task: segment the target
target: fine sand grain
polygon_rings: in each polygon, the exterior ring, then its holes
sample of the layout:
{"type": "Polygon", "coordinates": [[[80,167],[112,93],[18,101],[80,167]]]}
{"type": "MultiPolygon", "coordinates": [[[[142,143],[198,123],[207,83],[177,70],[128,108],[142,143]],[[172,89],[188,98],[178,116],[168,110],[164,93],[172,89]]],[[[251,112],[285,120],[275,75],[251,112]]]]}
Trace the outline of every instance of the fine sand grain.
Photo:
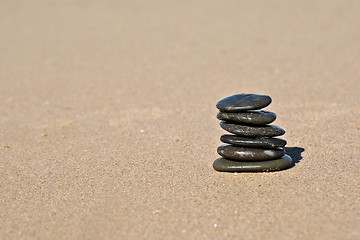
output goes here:
{"type": "Polygon", "coordinates": [[[0,239],[327,239],[360,239],[360,129],[360,1],[322,0],[287,1],[283,0],[259,1],[205,0],[165,1],[71,0],[57,1],[35,0],[0,0],[0,239]],[[274,102],[266,109],[277,113],[276,125],[285,128],[288,151],[298,164],[287,171],[269,173],[220,173],[213,170],[212,163],[218,156],[216,151],[222,131],[218,124],[215,105],[218,100],[236,93],[270,94],[274,102]]]}

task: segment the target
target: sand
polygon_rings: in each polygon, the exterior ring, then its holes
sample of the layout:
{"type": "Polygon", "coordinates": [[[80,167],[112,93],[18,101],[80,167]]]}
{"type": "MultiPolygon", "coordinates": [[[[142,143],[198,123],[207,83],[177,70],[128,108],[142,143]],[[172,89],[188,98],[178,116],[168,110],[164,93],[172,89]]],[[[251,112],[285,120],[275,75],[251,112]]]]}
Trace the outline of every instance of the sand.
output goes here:
{"type": "Polygon", "coordinates": [[[88,1],[48,1],[42,0],[24,1],[0,1],[0,239],[360,239],[360,163],[359,158],[360,120],[360,1],[349,1],[229,1],[202,0],[196,1],[88,1]],[[286,171],[270,173],[220,173],[213,170],[212,163],[218,156],[216,152],[222,132],[217,121],[215,104],[220,98],[237,93],[258,93],[272,95],[273,103],[266,109],[277,113],[276,124],[287,130],[285,138],[297,164],[286,171]]]}

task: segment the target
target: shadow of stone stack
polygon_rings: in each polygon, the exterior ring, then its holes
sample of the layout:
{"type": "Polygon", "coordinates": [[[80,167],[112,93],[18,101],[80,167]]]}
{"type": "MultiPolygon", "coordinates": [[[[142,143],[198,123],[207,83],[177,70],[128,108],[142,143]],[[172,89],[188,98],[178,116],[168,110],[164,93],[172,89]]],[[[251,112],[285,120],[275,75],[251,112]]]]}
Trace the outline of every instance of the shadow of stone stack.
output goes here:
{"type": "Polygon", "coordinates": [[[285,134],[285,130],[275,125],[270,125],[276,118],[276,114],[268,111],[259,110],[269,105],[272,101],[270,96],[254,94],[238,94],[224,98],[219,101],[216,106],[220,111],[216,116],[220,120],[220,127],[232,134],[228,134],[222,135],[220,139],[225,145],[219,146],[217,150],[218,154],[222,156],[214,161],[213,166],[215,170],[223,172],[263,172],[284,170],[290,167],[292,163],[291,157],[287,155],[283,147],[287,144],[284,139],[274,137],[285,134]]]}

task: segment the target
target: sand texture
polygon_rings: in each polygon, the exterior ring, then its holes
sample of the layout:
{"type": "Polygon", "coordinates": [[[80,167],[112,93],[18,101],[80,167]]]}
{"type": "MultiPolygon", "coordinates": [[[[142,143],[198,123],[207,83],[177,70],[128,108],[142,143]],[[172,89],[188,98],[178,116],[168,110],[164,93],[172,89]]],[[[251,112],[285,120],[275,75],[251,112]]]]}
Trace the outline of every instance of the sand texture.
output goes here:
{"type": "Polygon", "coordinates": [[[299,1],[273,0],[269,1],[199,0],[172,1],[68,0],[55,1],[39,0],[0,0],[0,239],[268,239],[360,239],[360,10],[360,1],[307,0],[299,1]],[[287,130],[283,137],[288,141],[288,150],[297,164],[289,170],[270,173],[220,173],[213,170],[212,163],[217,157],[216,149],[220,144],[219,137],[225,132],[220,128],[215,105],[219,99],[237,93],[269,94],[274,102],[264,110],[276,112],[278,119],[273,123],[287,130]]]}

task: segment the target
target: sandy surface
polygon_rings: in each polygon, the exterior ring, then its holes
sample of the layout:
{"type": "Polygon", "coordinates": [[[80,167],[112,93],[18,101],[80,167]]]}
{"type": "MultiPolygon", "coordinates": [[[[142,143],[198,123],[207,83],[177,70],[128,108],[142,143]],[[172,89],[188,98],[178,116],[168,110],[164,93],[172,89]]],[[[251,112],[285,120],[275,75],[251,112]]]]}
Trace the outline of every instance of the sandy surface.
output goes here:
{"type": "Polygon", "coordinates": [[[209,1],[88,1],[26,1],[2,0],[0,7],[0,239],[360,239],[360,161],[359,157],[360,123],[360,1],[209,1]],[[277,112],[276,124],[287,129],[285,137],[299,161],[296,166],[286,171],[271,173],[218,173],[213,170],[212,163],[218,156],[216,151],[222,131],[217,123],[215,103],[224,96],[242,92],[270,94],[274,102],[266,109],[277,112]]]}

